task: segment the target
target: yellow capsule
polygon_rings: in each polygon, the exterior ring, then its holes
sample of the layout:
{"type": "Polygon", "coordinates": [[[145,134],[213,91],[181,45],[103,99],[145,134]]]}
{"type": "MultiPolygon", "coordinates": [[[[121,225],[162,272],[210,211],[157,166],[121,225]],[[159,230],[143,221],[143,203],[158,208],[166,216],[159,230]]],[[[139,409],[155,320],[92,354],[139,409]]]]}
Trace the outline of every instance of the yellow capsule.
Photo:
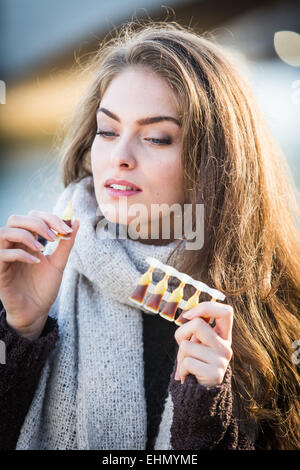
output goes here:
{"type": "Polygon", "coordinates": [[[175,325],[176,324],[179,326],[189,321],[189,320],[183,317],[183,314],[188,311],[195,307],[199,304],[199,297],[201,292],[200,290],[196,290],[196,291],[187,301],[184,310],[183,310],[175,321],[175,325]]]}
{"type": "Polygon", "coordinates": [[[172,292],[166,304],[163,309],[159,314],[164,318],[170,321],[174,321],[175,314],[178,306],[183,297],[183,290],[186,283],[187,282],[181,281],[180,285],[172,292]]]}
{"type": "Polygon", "coordinates": [[[152,274],[154,267],[150,266],[146,273],[143,274],[140,279],[137,286],[129,298],[132,301],[140,305],[142,305],[147,290],[152,281],[152,274]]]}
{"type": "MultiPolygon", "coordinates": [[[[72,228],[72,222],[73,214],[72,201],[70,201],[63,212],[62,219],[66,225],[72,228]]],[[[57,237],[59,237],[63,239],[70,239],[70,233],[69,235],[58,233],[57,232],[57,237]]]]}
{"type": "Polygon", "coordinates": [[[153,293],[150,296],[145,305],[145,308],[155,313],[157,313],[159,309],[163,296],[166,291],[168,287],[168,280],[170,275],[166,273],[162,280],[158,282],[154,289],[153,293]]]}

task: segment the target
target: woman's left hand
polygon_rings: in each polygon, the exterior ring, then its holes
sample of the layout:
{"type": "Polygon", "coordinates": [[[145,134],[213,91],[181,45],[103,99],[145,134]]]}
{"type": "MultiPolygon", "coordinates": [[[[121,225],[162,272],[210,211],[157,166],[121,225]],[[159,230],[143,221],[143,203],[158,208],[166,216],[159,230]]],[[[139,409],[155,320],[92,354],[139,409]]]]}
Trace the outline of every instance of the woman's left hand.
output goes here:
{"type": "Polygon", "coordinates": [[[208,386],[214,386],[222,383],[227,368],[232,356],[231,344],[232,340],[233,309],[230,305],[213,302],[205,301],[188,311],[185,316],[189,321],[178,328],[174,335],[179,347],[177,358],[177,367],[175,378],[183,384],[187,375],[190,374],[194,375],[199,383],[208,386]],[[215,319],[215,327],[213,328],[200,317],[203,316],[215,319]]]}

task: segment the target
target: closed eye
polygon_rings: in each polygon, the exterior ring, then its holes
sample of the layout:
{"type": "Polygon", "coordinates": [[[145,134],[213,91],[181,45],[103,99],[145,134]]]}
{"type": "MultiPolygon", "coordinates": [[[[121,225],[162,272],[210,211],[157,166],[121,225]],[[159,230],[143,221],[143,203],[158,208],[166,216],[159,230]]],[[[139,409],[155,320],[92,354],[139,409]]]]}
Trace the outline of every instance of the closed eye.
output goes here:
{"type": "Polygon", "coordinates": [[[97,135],[106,136],[107,138],[108,134],[110,136],[117,135],[111,132],[97,131],[96,133],[97,135]]]}
{"type": "MultiPolygon", "coordinates": [[[[169,145],[173,142],[172,141],[171,139],[163,139],[149,138],[144,140],[148,141],[152,141],[155,145],[169,145]]],[[[112,132],[107,132],[98,130],[95,134],[99,135],[104,138],[108,138],[111,137],[116,136],[116,134],[112,132]]]]}

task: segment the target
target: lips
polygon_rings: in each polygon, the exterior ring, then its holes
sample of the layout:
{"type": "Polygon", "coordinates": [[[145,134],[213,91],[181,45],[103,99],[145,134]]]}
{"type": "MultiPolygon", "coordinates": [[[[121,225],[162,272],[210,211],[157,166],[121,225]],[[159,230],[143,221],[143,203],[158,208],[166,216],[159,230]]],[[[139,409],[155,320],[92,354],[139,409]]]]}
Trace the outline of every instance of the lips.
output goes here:
{"type": "Polygon", "coordinates": [[[120,185],[127,186],[137,191],[141,191],[141,187],[140,189],[138,186],[131,182],[124,180],[109,179],[105,181],[105,187],[109,187],[112,184],[116,184],[120,185]]]}

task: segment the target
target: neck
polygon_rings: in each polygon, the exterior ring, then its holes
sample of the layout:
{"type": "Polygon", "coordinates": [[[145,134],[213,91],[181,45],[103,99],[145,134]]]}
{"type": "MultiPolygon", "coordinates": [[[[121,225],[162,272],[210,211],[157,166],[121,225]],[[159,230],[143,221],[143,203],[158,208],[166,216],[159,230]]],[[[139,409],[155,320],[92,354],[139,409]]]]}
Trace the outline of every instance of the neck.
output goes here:
{"type": "MultiPolygon", "coordinates": [[[[152,245],[158,245],[162,246],[167,245],[173,242],[174,240],[174,238],[166,239],[151,239],[139,238],[134,240],[134,241],[139,241],[140,243],[152,245]]],[[[129,236],[128,238],[132,240],[133,240],[129,236]]]]}
{"type": "Polygon", "coordinates": [[[127,225],[123,225],[121,230],[125,233],[127,238],[134,241],[138,241],[143,244],[150,245],[156,245],[163,246],[168,245],[177,239],[175,236],[174,223],[174,215],[172,212],[170,215],[170,229],[168,234],[163,236],[163,224],[161,219],[159,220],[158,229],[159,233],[158,237],[154,238],[149,237],[149,232],[151,235],[151,223],[144,225],[139,224],[137,228],[139,236],[138,238],[131,238],[127,225]]]}

